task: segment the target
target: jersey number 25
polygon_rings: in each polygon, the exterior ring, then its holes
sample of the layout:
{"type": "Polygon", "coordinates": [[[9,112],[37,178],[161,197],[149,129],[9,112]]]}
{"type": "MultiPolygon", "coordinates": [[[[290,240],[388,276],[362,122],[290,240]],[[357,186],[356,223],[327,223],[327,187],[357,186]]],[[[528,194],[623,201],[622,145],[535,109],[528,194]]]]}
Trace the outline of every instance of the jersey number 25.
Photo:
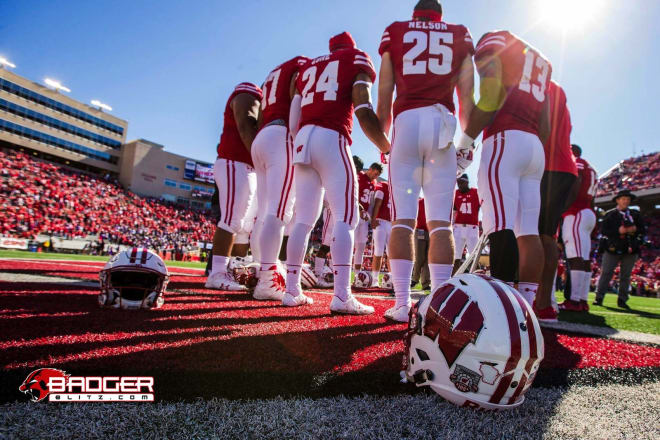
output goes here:
{"type": "Polygon", "coordinates": [[[453,44],[453,34],[448,32],[442,32],[432,31],[428,33],[421,31],[409,31],[404,34],[403,39],[403,43],[410,43],[415,42],[414,46],[406,52],[403,58],[403,75],[416,74],[425,74],[427,70],[434,74],[443,75],[450,74],[453,56],[452,49],[447,44],[453,44]],[[426,60],[415,60],[428,49],[428,55],[437,55],[440,57],[434,57],[428,56],[426,60]]]}

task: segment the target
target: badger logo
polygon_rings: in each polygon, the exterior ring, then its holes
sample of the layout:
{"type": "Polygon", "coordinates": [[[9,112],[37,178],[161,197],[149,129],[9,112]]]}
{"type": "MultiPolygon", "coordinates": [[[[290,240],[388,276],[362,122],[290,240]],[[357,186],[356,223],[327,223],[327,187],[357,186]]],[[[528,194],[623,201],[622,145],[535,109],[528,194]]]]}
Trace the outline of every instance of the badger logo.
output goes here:
{"type": "Polygon", "coordinates": [[[66,374],[63,370],[48,368],[41,368],[30,373],[19,388],[20,391],[30,396],[32,402],[37,402],[46,398],[50,392],[48,384],[51,377],[62,377],[67,378],[71,375],[66,374]]]}

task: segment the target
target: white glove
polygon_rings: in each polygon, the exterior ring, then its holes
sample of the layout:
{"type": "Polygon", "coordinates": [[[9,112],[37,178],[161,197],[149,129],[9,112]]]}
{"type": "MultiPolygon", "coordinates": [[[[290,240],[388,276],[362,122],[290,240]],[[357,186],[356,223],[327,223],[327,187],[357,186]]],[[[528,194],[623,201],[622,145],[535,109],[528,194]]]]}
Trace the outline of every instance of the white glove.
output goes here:
{"type": "Polygon", "coordinates": [[[456,147],[457,165],[457,177],[461,175],[465,172],[466,168],[472,163],[473,159],[473,154],[475,150],[474,139],[463,133],[456,147]]]}

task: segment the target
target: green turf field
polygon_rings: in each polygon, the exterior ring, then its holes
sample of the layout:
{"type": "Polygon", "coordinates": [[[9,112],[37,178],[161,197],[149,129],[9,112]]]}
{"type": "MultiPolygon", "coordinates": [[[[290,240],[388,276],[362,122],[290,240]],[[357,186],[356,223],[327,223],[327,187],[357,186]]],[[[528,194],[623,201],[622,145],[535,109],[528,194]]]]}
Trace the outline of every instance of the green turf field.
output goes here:
{"type": "MultiPolygon", "coordinates": [[[[107,256],[97,256],[73,254],[45,253],[41,253],[17,250],[0,250],[0,258],[20,258],[43,259],[79,260],[84,261],[106,261],[110,258],[107,256]]],[[[205,268],[205,263],[194,262],[166,261],[167,266],[176,267],[205,268]]]]}
{"type": "MultiPolygon", "coordinates": [[[[654,298],[631,296],[628,301],[631,310],[625,310],[617,307],[617,295],[611,292],[606,295],[602,306],[591,305],[596,295],[592,291],[589,295],[589,313],[582,313],[561,311],[559,317],[560,321],[564,321],[616,328],[620,330],[626,330],[656,334],[660,334],[660,299],[654,298]]],[[[562,292],[557,292],[557,301],[561,303],[564,299],[562,292]]]]}
{"type": "MultiPolygon", "coordinates": [[[[632,310],[627,311],[617,307],[617,294],[607,294],[604,301],[603,306],[595,306],[591,305],[595,296],[593,292],[589,295],[590,313],[560,312],[559,321],[572,322],[632,331],[655,334],[660,334],[660,299],[652,298],[631,296],[628,302],[632,310]]],[[[0,250],[0,258],[62,259],[88,261],[106,261],[109,257],[69,254],[41,253],[13,250],[0,250]]],[[[182,267],[201,268],[205,267],[204,263],[167,261],[167,265],[171,267],[182,267]]],[[[557,292],[557,301],[562,302],[564,298],[562,292],[557,292]]],[[[419,284],[414,289],[422,288],[419,284]]]]}

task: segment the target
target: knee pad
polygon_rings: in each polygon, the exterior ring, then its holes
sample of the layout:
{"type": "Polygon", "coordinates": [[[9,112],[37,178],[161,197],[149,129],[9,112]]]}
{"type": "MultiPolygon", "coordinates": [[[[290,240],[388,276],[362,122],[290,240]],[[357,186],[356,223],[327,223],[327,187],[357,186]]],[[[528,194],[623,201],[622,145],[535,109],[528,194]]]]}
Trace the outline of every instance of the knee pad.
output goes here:
{"type": "Polygon", "coordinates": [[[496,278],[506,282],[514,282],[517,274],[519,257],[517,243],[515,235],[513,231],[509,229],[505,229],[489,234],[490,250],[490,257],[491,275],[496,278]]]}

